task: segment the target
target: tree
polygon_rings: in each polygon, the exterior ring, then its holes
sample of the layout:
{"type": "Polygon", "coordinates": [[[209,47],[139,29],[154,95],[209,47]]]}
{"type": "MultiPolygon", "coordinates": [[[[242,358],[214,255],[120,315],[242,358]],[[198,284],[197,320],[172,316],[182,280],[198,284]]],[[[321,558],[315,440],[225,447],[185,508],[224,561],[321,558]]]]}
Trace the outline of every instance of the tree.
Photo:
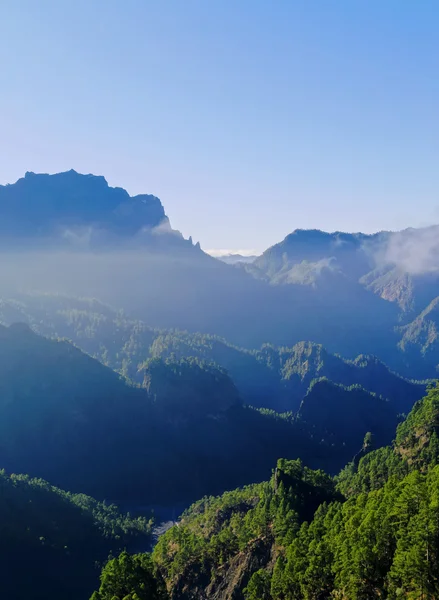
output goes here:
{"type": "Polygon", "coordinates": [[[269,573],[263,569],[260,569],[254,573],[250,579],[248,585],[244,590],[244,596],[245,600],[271,600],[271,595],[270,591],[271,587],[271,578],[269,573]]]}
{"type": "Polygon", "coordinates": [[[119,557],[111,559],[104,568],[101,575],[101,584],[98,592],[93,593],[91,600],[166,600],[168,596],[163,581],[155,569],[149,554],[131,555],[125,551],[119,557]]]}

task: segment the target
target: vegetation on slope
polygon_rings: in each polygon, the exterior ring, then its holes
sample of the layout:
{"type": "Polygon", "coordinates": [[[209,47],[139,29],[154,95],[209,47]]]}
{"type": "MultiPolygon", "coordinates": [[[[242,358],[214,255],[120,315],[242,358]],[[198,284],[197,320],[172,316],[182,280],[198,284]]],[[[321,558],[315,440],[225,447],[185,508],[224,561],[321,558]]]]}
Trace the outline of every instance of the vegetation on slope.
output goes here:
{"type": "Polygon", "coordinates": [[[106,560],[110,551],[117,552],[123,549],[148,544],[151,525],[145,518],[132,518],[128,515],[120,514],[115,506],[101,503],[86,495],[69,493],[53,486],[41,479],[33,479],[25,475],[9,475],[0,470],[0,559],[4,575],[1,587],[3,598],[31,598],[37,600],[59,598],[76,600],[87,595],[96,584],[98,573],[95,562],[106,560]]]}
{"type": "Polygon", "coordinates": [[[332,598],[355,600],[411,598],[435,598],[439,592],[439,466],[438,461],[439,391],[437,387],[429,390],[426,398],[417,404],[405,422],[399,425],[394,446],[370,452],[370,435],[365,440],[366,453],[360,460],[349,465],[335,481],[323,473],[309,471],[298,461],[279,461],[271,481],[226,493],[220,498],[206,498],[190,507],[179,524],[161,537],[152,557],[167,585],[170,599],[185,600],[194,597],[219,600],[320,600],[332,598]]]}
{"type": "Polygon", "coordinates": [[[313,380],[324,377],[348,387],[356,384],[393,402],[396,412],[407,413],[425,391],[425,385],[408,381],[392,372],[381,362],[373,356],[360,355],[355,360],[349,361],[329,353],[321,345],[309,342],[301,342],[291,347],[275,347],[266,343],[261,349],[252,351],[237,347],[216,336],[178,331],[166,331],[154,329],[139,321],[129,319],[122,314],[94,300],[78,299],[48,295],[21,296],[20,300],[0,300],[0,322],[8,324],[23,320],[35,331],[45,336],[67,338],[83,350],[126,377],[139,383],[143,382],[141,365],[151,358],[171,359],[175,361],[192,357],[224,367],[237,387],[244,402],[253,406],[269,408],[278,411],[297,411],[313,380]]]}
{"type": "MultiPolygon", "coordinates": [[[[226,489],[263,479],[269,474],[273,463],[280,456],[301,456],[309,465],[338,469],[349,455],[341,437],[333,436],[331,440],[316,436],[307,424],[289,414],[281,415],[269,410],[259,410],[242,405],[236,387],[223,370],[197,359],[169,360],[154,359],[141,366],[142,387],[130,386],[115,373],[68,343],[41,338],[24,325],[15,325],[8,328],[0,327],[0,445],[2,452],[2,464],[8,471],[21,472],[44,478],[65,489],[78,489],[95,497],[128,504],[175,503],[191,501],[207,493],[220,493],[226,489]]],[[[361,431],[358,447],[365,432],[361,431]]]]}

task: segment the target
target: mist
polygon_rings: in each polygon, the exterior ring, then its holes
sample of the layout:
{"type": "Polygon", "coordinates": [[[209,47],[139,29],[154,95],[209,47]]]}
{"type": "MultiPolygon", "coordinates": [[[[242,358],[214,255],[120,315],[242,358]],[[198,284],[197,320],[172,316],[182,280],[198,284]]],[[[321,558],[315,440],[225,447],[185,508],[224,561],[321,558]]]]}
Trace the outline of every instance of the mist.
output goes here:
{"type": "Polygon", "coordinates": [[[435,273],[439,272],[439,226],[434,225],[426,228],[418,229],[411,228],[398,232],[392,233],[388,233],[384,239],[374,243],[372,247],[376,264],[378,267],[389,266],[393,266],[405,273],[412,275],[421,275],[435,273]]]}

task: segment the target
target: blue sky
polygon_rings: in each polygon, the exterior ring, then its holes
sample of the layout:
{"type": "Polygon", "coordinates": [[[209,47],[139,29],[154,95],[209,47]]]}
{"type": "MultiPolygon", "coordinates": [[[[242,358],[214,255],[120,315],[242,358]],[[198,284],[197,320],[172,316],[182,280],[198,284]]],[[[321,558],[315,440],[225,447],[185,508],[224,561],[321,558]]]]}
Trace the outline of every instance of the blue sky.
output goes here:
{"type": "Polygon", "coordinates": [[[27,171],[54,172],[71,169],[105,175],[110,185],[122,186],[132,193],[153,193],[161,198],[174,226],[206,248],[263,250],[296,228],[321,228],[326,230],[371,231],[439,223],[439,5],[438,1],[370,0],[220,0],[74,0],[3,0],[0,5],[0,183],[13,182],[27,171]]]}

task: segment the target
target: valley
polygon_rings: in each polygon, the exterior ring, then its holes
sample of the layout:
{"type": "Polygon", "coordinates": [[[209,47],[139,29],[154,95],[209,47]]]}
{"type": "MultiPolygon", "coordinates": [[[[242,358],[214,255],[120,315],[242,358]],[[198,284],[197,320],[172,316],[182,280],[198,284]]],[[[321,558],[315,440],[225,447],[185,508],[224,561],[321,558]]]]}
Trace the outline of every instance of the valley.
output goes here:
{"type": "Polygon", "coordinates": [[[434,271],[391,263],[383,249],[425,238],[425,230],[370,235],[296,231],[252,261],[219,262],[172,228],[160,200],[151,194],[131,197],[123,190],[111,187],[101,178],[72,171],[54,176],[29,174],[11,186],[0,187],[0,216],[8,222],[9,239],[3,236],[4,277],[0,277],[0,453],[5,503],[0,512],[5,536],[0,556],[12,573],[19,573],[21,558],[39,554],[33,570],[1,591],[21,600],[31,591],[34,599],[99,600],[274,600],[352,598],[408,597],[423,584],[436,593],[434,574],[437,538],[434,518],[437,487],[437,366],[435,310],[439,284],[434,271]],[[18,215],[44,200],[38,232],[18,215]],[[424,542],[413,529],[426,522],[431,564],[419,563],[424,542]],[[350,522],[356,522],[365,535],[355,538],[350,522]]]}
{"type": "Polygon", "coordinates": [[[0,372],[0,600],[439,600],[439,118],[439,4],[432,2],[326,0],[273,2],[229,1],[6,0],[0,3],[0,372]]]}

